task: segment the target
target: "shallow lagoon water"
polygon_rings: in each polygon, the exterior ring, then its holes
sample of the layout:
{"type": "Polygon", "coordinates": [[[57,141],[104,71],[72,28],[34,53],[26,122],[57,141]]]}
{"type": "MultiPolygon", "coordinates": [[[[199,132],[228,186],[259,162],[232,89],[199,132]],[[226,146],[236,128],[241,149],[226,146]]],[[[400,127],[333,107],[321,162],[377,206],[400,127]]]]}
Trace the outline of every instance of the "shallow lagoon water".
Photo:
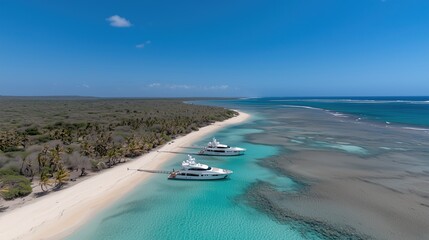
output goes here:
{"type": "MultiPolygon", "coordinates": [[[[210,165],[233,170],[234,172],[230,179],[217,181],[179,181],[167,180],[167,175],[154,175],[146,182],[140,185],[132,192],[99,214],[67,239],[187,239],[304,239],[302,232],[291,226],[279,223],[266,215],[257,211],[243,203],[240,197],[249,185],[259,180],[271,183],[281,191],[295,191],[300,185],[285,176],[281,176],[257,164],[260,160],[278,154],[278,149],[272,146],[252,144],[245,141],[245,135],[260,132],[261,130],[248,128],[244,125],[227,128],[215,134],[219,140],[233,146],[240,146],[248,149],[246,154],[241,156],[229,157],[196,156],[197,160],[210,165]]],[[[162,169],[169,169],[178,168],[182,160],[186,159],[186,154],[179,154],[174,159],[165,165],[162,169]]],[[[211,135],[195,144],[202,145],[211,140],[211,135]]],[[[305,238],[312,236],[310,229],[305,238]]],[[[315,234],[311,239],[320,239],[315,234]]]]}

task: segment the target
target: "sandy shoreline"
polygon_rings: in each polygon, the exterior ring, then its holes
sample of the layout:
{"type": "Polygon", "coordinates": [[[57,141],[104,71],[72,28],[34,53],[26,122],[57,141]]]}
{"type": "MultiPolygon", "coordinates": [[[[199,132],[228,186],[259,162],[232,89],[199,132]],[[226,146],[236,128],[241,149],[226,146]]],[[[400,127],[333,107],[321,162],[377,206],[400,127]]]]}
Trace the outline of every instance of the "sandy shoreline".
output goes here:
{"type": "Polygon", "coordinates": [[[119,199],[138,185],[148,178],[151,175],[132,171],[127,171],[127,168],[139,168],[156,169],[176,155],[167,152],[170,151],[183,151],[182,146],[188,146],[203,137],[230,125],[241,123],[248,119],[250,115],[239,111],[240,114],[233,118],[204,127],[185,136],[180,137],[158,149],[119,166],[107,170],[75,185],[60,191],[54,192],[35,201],[5,213],[0,216],[0,239],[58,239],[63,238],[71,233],[98,212],[119,199]]]}

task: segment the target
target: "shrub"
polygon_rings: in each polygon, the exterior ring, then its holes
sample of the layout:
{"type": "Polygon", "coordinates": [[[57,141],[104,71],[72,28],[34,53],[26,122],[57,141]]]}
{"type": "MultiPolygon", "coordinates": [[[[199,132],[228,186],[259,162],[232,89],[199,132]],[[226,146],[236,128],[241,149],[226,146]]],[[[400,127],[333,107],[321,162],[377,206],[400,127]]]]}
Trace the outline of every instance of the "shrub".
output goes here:
{"type": "Polygon", "coordinates": [[[91,165],[91,170],[97,172],[95,171],[100,171],[107,168],[106,164],[101,160],[92,160],[90,161],[91,165]]]}
{"type": "Polygon", "coordinates": [[[52,140],[54,140],[51,136],[47,135],[43,135],[37,138],[37,143],[44,143],[48,142],[52,140]]]}
{"type": "Polygon", "coordinates": [[[7,175],[19,175],[19,173],[13,169],[5,168],[1,168],[0,171],[0,178],[7,175]]]}
{"type": "Polygon", "coordinates": [[[25,132],[27,135],[31,135],[32,136],[41,134],[36,127],[31,127],[33,128],[27,128],[25,131],[25,132]]]}
{"type": "Polygon", "coordinates": [[[7,153],[10,152],[17,152],[22,150],[22,149],[16,146],[8,146],[7,148],[6,146],[3,150],[2,148],[3,152],[7,153]]]}
{"type": "Polygon", "coordinates": [[[0,186],[3,191],[1,193],[2,197],[6,200],[11,200],[18,197],[22,197],[27,195],[31,193],[32,191],[31,185],[29,180],[23,176],[17,175],[3,175],[1,176],[0,177],[0,186]]]}

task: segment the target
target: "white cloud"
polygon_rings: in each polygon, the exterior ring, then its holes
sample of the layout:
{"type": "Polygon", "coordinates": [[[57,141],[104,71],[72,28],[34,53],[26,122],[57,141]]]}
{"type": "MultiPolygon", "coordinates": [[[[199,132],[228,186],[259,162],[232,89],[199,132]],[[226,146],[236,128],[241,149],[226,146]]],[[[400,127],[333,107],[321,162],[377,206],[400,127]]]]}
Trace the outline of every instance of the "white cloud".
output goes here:
{"type": "Polygon", "coordinates": [[[189,85],[178,85],[172,84],[174,85],[168,85],[167,87],[171,89],[188,89],[195,88],[195,86],[189,85]]]}
{"type": "Polygon", "coordinates": [[[150,42],[152,41],[148,40],[143,43],[136,45],[136,48],[143,48],[148,45],[152,43],[150,42]]]}
{"type": "Polygon", "coordinates": [[[152,83],[147,86],[152,88],[153,87],[159,87],[162,85],[159,83],[152,83]]]}
{"type": "Polygon", "coordinates": [[[195,88],[195,86],[189,85],[185,85],[169,84],[152,83],[146,86],[153,88],[159,88],[176,89],[188,89],[195,88]]]}
{"type": "Polygon", "coordinates": [[[110,17],[105,20],[111,23],[109,24],[114,27],[130,27],[131,25],[131,23],[126,19],[117,15],[114,15],[110,17]]]}
{"type": "Polygon", "coordinates": [[[86,88],[90,88],[91,87],[87,84],[82,84],[82,87],[86,88]]]}
{"type": "Polygon", "coordinates": [[[220,85],[218,86],[210,86],[207,88],[205,89],[214,90],[222,90],[227,89],[230,87],[227,85],[220,85]]]}

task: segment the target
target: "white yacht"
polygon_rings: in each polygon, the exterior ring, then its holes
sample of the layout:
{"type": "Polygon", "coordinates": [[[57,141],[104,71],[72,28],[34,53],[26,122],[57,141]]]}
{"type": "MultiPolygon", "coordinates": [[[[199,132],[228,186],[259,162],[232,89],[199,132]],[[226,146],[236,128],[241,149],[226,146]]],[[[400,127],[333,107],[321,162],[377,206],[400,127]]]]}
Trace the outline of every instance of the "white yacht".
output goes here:
{"type": "Polygon", "coordinates": [[[204,164],[198,163],[195,160],[192,156],[188,155],[188,159],[182,162],[182,169],[171,172],[168,178],[171,179],[195,180],[214,180],[227,178],[230,174],[234,173],[232,171],[213,167],[208,166],[204,164]]]}
{"type": "Polygon", "coordinates": [[[244,154],[245,150],[247,149],[236,147],[231,147],[227,145],[222,144],[215,139],[217,138],[213,138],[213,140],[205,147],[199,152],[199,154],[204,155],[209,155],[228,156],[234,156],[244,154]]]}

